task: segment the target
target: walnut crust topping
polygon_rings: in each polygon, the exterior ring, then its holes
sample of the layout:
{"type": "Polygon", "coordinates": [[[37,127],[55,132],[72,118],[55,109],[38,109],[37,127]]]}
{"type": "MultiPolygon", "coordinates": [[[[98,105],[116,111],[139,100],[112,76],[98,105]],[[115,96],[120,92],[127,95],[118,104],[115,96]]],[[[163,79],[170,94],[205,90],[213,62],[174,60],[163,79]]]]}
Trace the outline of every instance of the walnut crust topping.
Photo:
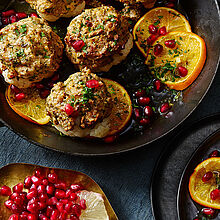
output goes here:
{"type": "Polygon", "coordinates": [[[66,52],[69,59],[81,69],[85,66],[89,68],[93,71],[95,71],[100,67],[104,66],[108,64],[113,60],[112,56],[115,54],[119,54],[122,49],[124,49],[129,37],[128,25],[127,21],[112,7],[105,6],[92,9],[88,9],[83,13],[72,20],[67,30],[67,35],[65,39],[66,46],[66,52]],[[73,46],[73,44],[78,41],[83,41],[85,45],[80,51],[76,51],[73,46]]]}
{"type": "Polygon", "coordinates": [[[78,126],[83,129],[84,128],[92,128],[98,123],[110,115],[112,103],[111,96],[107,91],[106,86],[101,79],[89,70],[85,69],[81,72],[78,72],[70,76],[64,83],[62,82],[55,84],[50,94],[47,99],[46,104],[46,109],[52,120],[53,124],[62,126],[65,131],[69,131],[74,129],[74,126],[78,126]],[[65,107],[68,103],[75,109],[75,113],[71,115],[67,115],[65,111],[65,107]],[[99,85],[97,88],[88,88],[86,83],[91,80],[95,80],[98,81],[99,85]]]}

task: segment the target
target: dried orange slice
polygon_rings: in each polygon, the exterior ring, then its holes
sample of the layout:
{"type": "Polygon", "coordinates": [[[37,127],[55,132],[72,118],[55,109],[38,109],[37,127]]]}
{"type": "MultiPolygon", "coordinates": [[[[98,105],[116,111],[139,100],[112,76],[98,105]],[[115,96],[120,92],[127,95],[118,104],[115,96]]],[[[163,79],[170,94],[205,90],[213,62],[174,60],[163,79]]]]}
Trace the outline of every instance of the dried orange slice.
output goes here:
{"type": "Polygon", "coordinates": [[[22,93],[26,94],[25,95],[25,98],[19,101],[17,101],[15,97],[15,93],[12,91],[11,86],[9,86],[6,91],[6,99],[10,107],[19,115],[25,119],[31,122],[36,123],[42,125],[46,124],[50,121],[50,117],[46,115],[46,100],[41,98],[37,89],[33,87],[33,88],[22,89],[22,93]]]}
{"type": "Polygon", "coordinates": [[[202,176],[203,178],[204,174],[210,171],[214,173],[220,173],[220,158],[218,157],[214,157],[206,160],[199,164],[195,169],[189,180],[189,191],[191,196],[194,201],[202,205],[202,206],[209,207],[216,209],[220,209],[220,198],[215,199],[217,200],[212,200],[210,196],[211,191],[212,191],[218,188],[218,185],[216,180],[216,176],[214,174],[213,176],[209,181],[205,182],[202,181],[202,176]]]}
{"type": "Polygon", "coordinates": [[[149,31],[149,27],[150,25],[154,25],[157,29],[158,30],[156,36],[160,36],[158,34],[160,28],[164,27],[166,28],[166,32],[178,31],[182,31],[191,32],[191,27],[187,19],[181,14],[177,11],[173,9],[164,7],[159,7],[151,10],[144,15],[136,24],[133,30],[133,32],[134,40],[137,46],[144,56],[147,57],[148,51],[150,44],[148,44],[147,40],[150,36],[151,34],[149,31]]]}
{"type": "Polygon", "coordinates": [[[193,33],[189,32],[169,32],[166,36],[162,36],[158,38],[156,42],[151,46],[154,46],[150,49],[149,54],[145,63],[148,65],[151,72],[154,76],[164,82],[169,88],[179,90],[183,90],[189,86],[197,78],[201,71],[204,65],[206,58],[206,46],[204,40],[199,36],[193,33]],[[162,51],[159,55],[155,55],[155,48],[159,45],[163,47],[162,51]],[[181,72],[181,67],[185,72],[183,75],[181,72]],[[167,43],[172,43],[175,45],[170,45],[167,43]],[[171,48],[167,46],[173,46],[171,48]]]}
{"type": "Polygon", "coordinates": [[[119,132],[126,126],[130,119],[132,114],[132,103],[129,95],[123,86],[116,82],[109,79],[103,79],[103,80],[107,87],[108,92],[110,93],[113,101],[113,105],[112,112],[110,116],[110,130],[107,136],[109,136],[119,132]]]}

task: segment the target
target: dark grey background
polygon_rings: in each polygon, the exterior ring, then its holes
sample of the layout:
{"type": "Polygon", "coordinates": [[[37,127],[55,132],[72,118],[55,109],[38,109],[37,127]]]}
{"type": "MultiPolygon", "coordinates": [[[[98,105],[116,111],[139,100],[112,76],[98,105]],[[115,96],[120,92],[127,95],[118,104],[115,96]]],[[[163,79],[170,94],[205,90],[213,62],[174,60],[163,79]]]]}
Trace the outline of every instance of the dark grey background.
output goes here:
{"type": "Polygon", "coordinates": [[[10,163],[20,162],[31,163],[46,166],[69,169],[80,171],[85,173],[94,179],[103,189],[110,201],[116,213],[121,220],[149,220],[153,219],[151,210],[150,197],[150,181],[154,166],[162,150],[182,127],[188,125],[201,118],[212,114],[220,112],[220,97],[219,93],[220,89],[220,68],[208,93],[202,102],[191,116],[180,126],[166,137],[152,144],[132,152],[114,156],[88,158],[90,157],[76,157],[44,149],[32,144],[21,138],[5,127],[0,128],[0,167],[10,163]]]}

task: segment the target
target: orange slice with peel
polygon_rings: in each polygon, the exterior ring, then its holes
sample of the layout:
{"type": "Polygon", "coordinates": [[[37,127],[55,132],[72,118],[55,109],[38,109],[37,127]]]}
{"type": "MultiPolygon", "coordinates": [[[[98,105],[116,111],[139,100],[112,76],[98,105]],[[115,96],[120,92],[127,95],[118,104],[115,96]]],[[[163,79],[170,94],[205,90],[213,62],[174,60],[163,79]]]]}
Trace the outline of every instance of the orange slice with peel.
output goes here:
{"type": "Polygon", "coordinates": [[[112,98],[113,104],[112,112],[110,116],[110,130],[107,136],[110,136],[120,132],[127,124],[130,120],[132,113],[132,103],[129,95],[123,86],[116,82],[109,79],[103,79],[103,80],[107,87],[108,92],[110,93],[112,98]]]}
{"type": "Polygon", "coordinates": [[[210,171],[216,173],[220,173],[220,157],[214,157],[206,160],[199,164],[195,169],[189,180],[189,191],[191,196],[193,200],[203,206],[212,208],[216,209],[220,209],[220,198],[215,199],[217,200],[212,200],[210,196],[211,191],[212,191],[218,188],[218,186],[216,180],[215,173],[213,176],[209,181],[205,182],[202,181],[202,176],[203,178],[204,174],[210,171]]]}
{"type": "Polygon", "coordinates": [[[50,121],[50,117],[46,114],[46,99],[41,98],[39,94],[39,92],[35,87],[24,89],[20,91],[25,94],[25,98],[19,101],[16,100],[15,96],[16,94],[12,91],[11,86],[9,86],[6,91],[5,96],[6,94],[6,99],[10,107],[19,115],[25,119],[31,122],[42,125],[46,124],[50,121]]]}
{"type": "MultiPolygon", "coordinates": [[[[158,30],[163,27],[166,27],[166,32],[168,33],[174,31],[182,31],[191,32],[191,27],[187,19],[181,14],[177,11],[173,9],[165,7],[159,7],[151,10],[144,15],[136,24],[133,30],[133,34],[134,40],[137,46],[144,56],[147,57],[148,51],[150,46],[152,46],[147,43],[147,39],[150,37],[151,33],[149,31],[149,27],[150,25],[154,25],[158,30]]],[[[159,36],[157,31],[157,36],[159,36]]]]}
{"type": "Polygon", "coordinates": [[[159,37],[153,45],[149,52],[149,54],[145,63],[148,65],[151,72],[155,77],[159,79],[166,84],[169,88],[179,90],[183,90],[193,83],[200,73],[204,65],[206,58],[206,46],[204,40],[199,36],[193,33],[189,32],[171,32],[166,35],[159,37]],[[155,45],[159,45],[158,44],[163,46],[163,50],[159,55],[155,55],[155,45]],[[178,68],[182,68],[182,67],[186,68],[188,73],[184,76],[179,73],[178,68]],[[165,42],[170,41],[175,41],[175,47],[171,48],[167,47],[165,42]]]}

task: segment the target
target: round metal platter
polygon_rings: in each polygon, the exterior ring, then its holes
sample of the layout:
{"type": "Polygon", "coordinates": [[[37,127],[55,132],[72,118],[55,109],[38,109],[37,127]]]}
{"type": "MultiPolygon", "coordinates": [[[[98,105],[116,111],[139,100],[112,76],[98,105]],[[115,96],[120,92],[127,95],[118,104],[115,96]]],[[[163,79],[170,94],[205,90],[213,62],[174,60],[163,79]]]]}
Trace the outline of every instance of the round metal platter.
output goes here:
{"type": "MultiPolygon", "coordinates": [[[[8,105],[5,98],[5,85],[1,79],[0,82],[0,120],[7,126],[15,132],[31,142],[47,148],[76,155],[105,155],[124,152],[149,144],[170,132],[188,117],[200,103],[207,92],[213,80],[218,67],[220,51],[220,28],[219,30],[220,22],[219,11],[217,1],[197,0],[185,0],[180,3],[187,15],[192,26],[193,31],[205,39],[207,46],[207,59],[203,70],[195,82],[183,92],[183,103],[175,103],[172,117],[168,118],[161,118],[157,120],[148,128],[144,131],[142,135],[135,135],[130,133],[126,133],[120,136],[119,140],[111,144],[106,144],[97,140],[87,140],[60,136],[51,126],[40,126],[30,123],[14,113],[8,105]]],[[[5,1],[0,3],[0,10],[5,10],[10,1],[5,1]]]]}

